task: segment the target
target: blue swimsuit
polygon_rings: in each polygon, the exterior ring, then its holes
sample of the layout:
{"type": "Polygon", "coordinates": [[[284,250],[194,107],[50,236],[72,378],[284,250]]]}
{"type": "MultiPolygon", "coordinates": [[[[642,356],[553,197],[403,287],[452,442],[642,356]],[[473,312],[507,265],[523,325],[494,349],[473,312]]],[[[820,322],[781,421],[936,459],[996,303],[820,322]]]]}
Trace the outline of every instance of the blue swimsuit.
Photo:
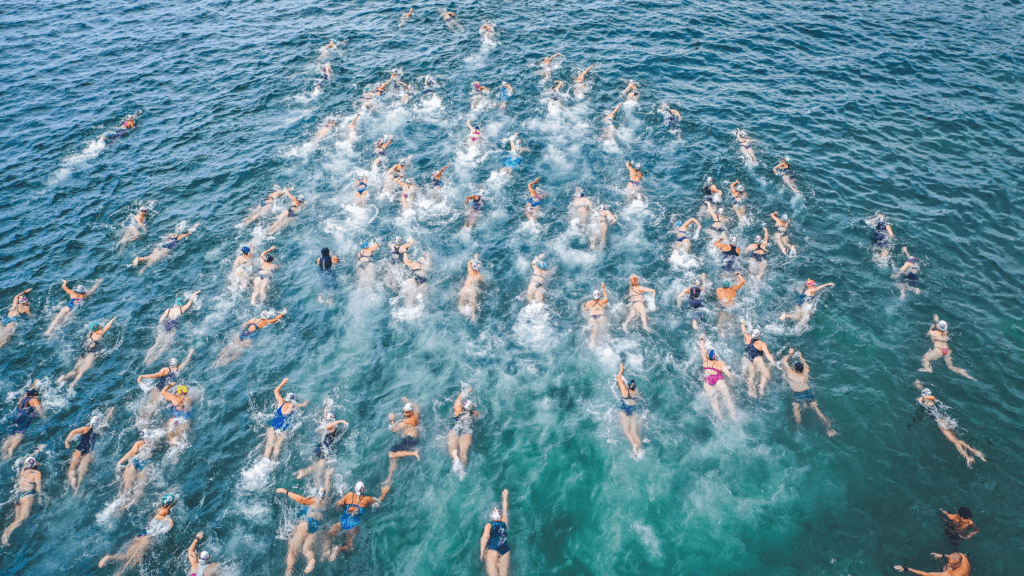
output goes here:
{"type": "Polygon", "coordinates": [[[510,549],[507,543],[507,526],[505,522],[497,521],[490,522],[491,529],[489,538],[486,547],[487,550],[495,550],[501,555],[508,553],[510,549]]]}

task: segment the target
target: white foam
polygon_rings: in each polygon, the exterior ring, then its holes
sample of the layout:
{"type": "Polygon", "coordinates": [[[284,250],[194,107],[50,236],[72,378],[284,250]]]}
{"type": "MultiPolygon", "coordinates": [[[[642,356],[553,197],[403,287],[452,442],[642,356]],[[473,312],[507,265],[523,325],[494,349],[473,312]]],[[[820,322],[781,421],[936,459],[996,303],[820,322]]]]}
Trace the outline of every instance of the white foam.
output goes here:
{"type": "Polygon", "coordinates": [[[62,180],[70,175],[84,164],[96,158],[106,147],[105,135],[101,135],[96,139],[90,142],[83,151],[69,156],[62,161],[61,166],[53,175],[50,183],[51,185],[62,180]]]}

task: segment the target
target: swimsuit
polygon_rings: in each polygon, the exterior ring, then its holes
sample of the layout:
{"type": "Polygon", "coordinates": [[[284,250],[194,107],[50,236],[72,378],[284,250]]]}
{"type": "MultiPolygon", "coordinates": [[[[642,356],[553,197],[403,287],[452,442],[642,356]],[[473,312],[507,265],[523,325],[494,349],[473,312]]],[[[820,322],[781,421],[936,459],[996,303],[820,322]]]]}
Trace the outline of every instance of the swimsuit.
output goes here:
{"type": "Polygon", "coordinates": [[[77,298],[71,298],[67,306],[70,310],[74,310],[76,306],[80,306],[84,301],[85,297],[79,297],[77,298]]]}
{"type": "Polygon", "coordinates": [[[755,342],[757,342],[757,339],[752,339],[751,342],[746,345],[746,351],[749,359],[753,360],[764,355],[764,352],[760,350],[755,346],[755,342]]]}
{"type": "Polygon", "coordinates": [[[19,488],[18,493],[18,500],[28,496],[33,496],[37,494],[36,490],[34,488],[27,491],[21,491],[19,488]]]}
{"type": "Polygon", "coordinates": [[[622,398],[622,400],[619,409],[627,416],[632,416],[633,413],[636,407],[636,402],[634,397],[622,398]]]}
{"type": "Polygon", "coordinates": [[[701,289],[697,287],[691,287],[689,290],[689,308],[694,309],[703,307],[703,304],[700,298],[701,289]]]}
{"type": "Polygon", "coordinates": [[[174,331],[177,327],[179,322],[179,317],[174,319],[170,319],[165,321],[163,325],[166,332],[174,331]]]}
{"type": "Polygon", "coordinates": [[[83,456],[89,454],[93,449],[96,441],[99,436],[91,426],[89,430],[81,435],[76,450],[83,456]]]}
{"type": "Polygon", "coordinates": [[[13,421],[10,428],[10,435],[20,434],[24,434],[27,430],[37,414],[36,410],[30,403],[31,398],[24,395],[18,404],[13,421]]]}
{"type": "Polygon", "coordinates": [[[176,236],[169,238],[170,241],[160,247],[169,250],[173,250],[179,245],[181,240],[176,236]]]}
{"type": "Polygon", "coordinates": [[[278,407],[278,408],[274,417],[271,422],[273,429],[279,432],[283,432],[289,427],[291,418],[294,414],[294,411],[286,415],[282,412],[283,404],[278,407]]]}
{"type": "Polygon", "coordinates": [[[643,303],[643,292],[639,290],[639,287],[635,286],[631,286],[629,289],[629,294],[630,302],[634,304],[637,303],[643,303]],[[634,288],[636,290],[634,293],[634,288]]]}
{"type": "Polygon", "coordinates": [[[328,431],[322,436],[321,441],[316,447],[315,452],[318,459],[326,459],[328,450],[329,451],[337,437],[339,431],[336,426],[335,430],[328,431]]]}
{"type": "Polygon", "coordinates": [[[400,441],[391,447],[390,452],[408,451],[418,445],[419,441],[419,437],[409,436],[404,436],[400,441]]]}
{"type": "Polygon", "coordinates": [[[416,270],[413,277],[418,284],[423,284],[427,282],[427,277],[423,274],[422,270],[416,270]]]}
{"type": "Polygon", "coordinates": [[[730,245],[728,250],[723,252],[723,257],[724,259],[722,269],[728,271],[734,270],[735,262],[735,258],[740,255],[738,248],[734,245],[730,245]]]}
{"type": "Polygon", "coordinates": [[[794,392],[794,402],[806,403],[815,402],[815,397],[814,395],[809,389],[804,391],[794,392]]]}
{"type": "Polygon", "coordinates": [[[501,555],[509,553],[510,549],[507,542],[507,526],[505,522],[497,521],[492,521],[490,524],[491,529],[489,538],[486,545],[486,549],[496,551],[501,555]]]}
{"type": "Polygon", "coordinates": [[[343,530],[350,530],[359,526],[365,511],[365,508],[356,503],[346,505],[345,511],[339,516],[339,522],[343,530]],[[357,508],[358,510],[354,515],[348,511],[352,508],[357,508]]]}
{"type": "Polygon", "coordinates": [[[147,441],[144,445],[137,453],[135,457],[131,459],[131,462],[138,471],[142,471],[145,467],[151,457],[152,449],[152,445],[151,441],[147,441]]]}
{"type": "Polygon", "coordinates": [[[454,418],[454,426],[452,432],[457,436],[472,434],[473,430],[473,416],[471,410],[464,409],[459,415],[454,418]]]}
{"type": "Polygon", "coordinates": [[[755,249],[752,253],[753,258],[758,261],[764,261],[766,255],[765,248],[763,243],[757,244],[758,248],[755,249]]]}
{"type": "Polygon", "coordinates": [[[709,366],[705,366],[704,369],[707,370],[711,370],[716,373],[707,375],[706,376],[706,382],[708,386],[713,386],[723,379],[722,371],[716,368],[709,366]]]}
{"type": "Polygon", "coordinates": [[[316,510],[310,510],[308,506],[304,506],[299,514],[299,519],[307,522],[308,534],[315,534],[318,530],[320,526],[321,512],[316,510]]]}
{"type": "Polygon", "coordinates": [[[505,159],[504,163],[506,167],[510,168],[514,168],[518,167],[521,163],[522,157],[513,152],[505,159]]]}
{"type": "Polygon", "coordinates": [[[190,420],[190,412],[178,408],[172,405],[169,409],[169,415],[171,419],[175,419],[190,420]]]}
{"type": "Polygon", "coordinates": [[[160,383],[161,388],[169,385],[173,385],[177,380],[177,371],[168,368],[168,373],[157,379],[160,383]]]}

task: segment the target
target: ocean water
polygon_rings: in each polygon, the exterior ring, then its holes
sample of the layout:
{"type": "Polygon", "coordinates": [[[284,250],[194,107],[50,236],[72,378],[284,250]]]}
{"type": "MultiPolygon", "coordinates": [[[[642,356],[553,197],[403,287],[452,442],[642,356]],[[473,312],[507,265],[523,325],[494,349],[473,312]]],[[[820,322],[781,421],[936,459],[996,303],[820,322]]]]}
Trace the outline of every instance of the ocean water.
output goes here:
{"type": "MultiPolygon", "coordinates": [[[[280,574],[298,507],[273,489],[311,490],[293,474],[312,460],[323,406],[350,423],[332,458],[336,498],[362,479],[374,495],[387,475],[388,416],[409,396],[423,409],[421,462],[402,460],[385,503],[368,514],[354,552],[317,565],[314,574],[479,574],[478,541],[490,507],[509,489],[511,564],[515,574],[889,575],[897,562],[938,571],[928,552],[950,552],[936,510],[969,506],[982,533],[962,546],[979,575],[1017,572],[1023,461],[1021,433],[1022,178],[1021,11],[1019,2],[578,3],[509,0],[454,4],[458,26],[442,23],[437,5],[415,6],[414,18],[400,25],[403,6],[382,2],[6,3],[0,14],[0,139],[3,182],[0,297],[8,299],[30,286],[33,315],[0,350],[0,389],[8,414],[31,379],[40,379],[47,418],[35,421],[16,457],[39,448],[45,495],[0,555],[2,573],[111,574],[95,564],[144,528],[161,494],[178,493],[174,530],[156,539],[141,568],[145,574],[187,573],[186,549],[196,531],[227,574],[280,574]],[[673,298],[701,271],[720,286],[720,263],[705,228],[690,262],[671,257],[670,224],[698,213],[704,177],[746,184],[749,219],[730,229],[745,247],[774,210],[791,215],[795,257],[770,249],[768,272],[739,291],[733,324],[703,329],[732,371],[740,373],[743,342],[735,321],[760,328],[770,349],[800,348],[812,369],[812,389],[840,435],[829,439],[811,411],[795,426],[788,388],[774,368],[766,397],[752,401],[734,380],[739,423],[717,420],[701,391],[697,336],[673,298]],[[137,416],[146,395],[134,378],[196,349],[184,375],[194,400],[187,450],[158,449],[144,498],[124,514],[111,513],[120,478],[113,465],[152,421],[137,416]],[[414,236],[413,256],[429,251],[432,262],[427,299],[413,307],[385,285],[382,249],[375,281],[360,284],[352,267],[360,241],[414,236]],[[922,293],[901,299],[891,275],[903,260],[873,258],[867,219],[880,211],[891,217],[897,244],[922,258],[922,293]],[[482,410],[465,474],[455,473],[445,451],[451,405],[463,384],[473,387],[482,410]],[[66,433],[111,407],[115,411],[78,496],[67,488],[66,433]],[[276,465],[261,464],[263,432],[275,407],[272,389],[285,376],[300,400],[309,399],[276,465]],[[937,392],[967,440],[988,457],[970,469],[929,420],[914,424],[917,377],[937,392]],[[261,308],[228,281],[231,263],[241,244],[274,251],[280,265],[261,308]],[[354,138],[341,128],[314,144],[311,138],[329,115],[351,122],[363,90],[385,81],[394,69],[418,89],[429,74],[439,83],[438,96],[392,91],[359,118],[354,138]],[[566,209],[577,185],[618,215],[603,252],[590,251],[566,209]],[[269,217],[247,227],[239,224],[274,185],[293,186],[309,203],[291,226],[268,238],[269,217]],[[411,214],[382,192],[383,168],[370,169],[375,139],[393,135],[386,164],[408,157],[407,174],[423,187],[411,214]],[[614,375],[621,361],[641,392],[643,458],[633,458],[618,422],[614,375]],[[75,363],[88,322],[117,315],[106,350],[71,395],[53,381],[75,363]],[[934,374],[918,373],[933,313],[950,322],[955,362],[978,379],[972,382],[936,363],[934,374]],[[224,344],[265,307],[289,312],[233,364],[213,366],[224,344]],[[160,312],[190,290],[202,290],[167,352],[145,363],[160,312]],[[649,333],[619,330],[630,273],[657,290],[649,333]],[[603,281],[612,295],[610,336],[591,350],[578,306],[603,281]],[[59,280],[88,284],[103,277],[102,286],[53,341],[42,334],[65,299],[59,280]],[[473,253],[479,253],[485,279],[479,322],[469,323],[457,310],[458,291],[473,253]],[[834,283],[804,326],[779,323],[807,277],[834,283]],[[200,226],[174,253],[141,272],[126,265],[152,249],[183,219],[200,226]],[[543,252],[552,270],[545,306],[525,305],[530,260],[543,252]],[[631,78],[640,85],[640,101],[618,111],[614,141],[601,140],[601,123],[631,78]],[[548,90],[592,64],[589,93],[551,104],[548,90]],[[117,245],[129,217],[142,202],[155,209],[147,234],[123,248],[117,245]],[[496,89],[504,79],[517,90],[504,111],[493,97],[471,111],[471,81],[496,89]],[[512,175],[502,176],[502,140],[516,132],[530,150],[512,175]],[[460,232],[463,199],[482,188],[488,205],[476,229],[460,232]],[[540,225],[525,224],[526,183],[537,177],[546,196],[540,225]],[[646,202],[627,204],[625,160],[641,164],[646,202]],[[313,262],[324,245],[341,258],[334,286],[324,285],[313,262]],[[787,156],[802,194],[794,195],[770,170],[787,156]],[[732,132],[741,126],[755,139],[756,163],[745,162],[732,132]],[[119,141],[100,138],[137,109],[138,129],[119,141]],[[350,207],[356,177],[371,179],[367,209],[350,207]],[[665,102],[680,111],[679,134],[669,133],[656,107],[665,102]],[[479,121],[485,139],[472,151],[467,145],[467,120],[479,121]],[[429,174],[448,163],[443,189],[428,188],[429,174]],[[318,68],[330,61],[335,76],[315,91],[318,68]],[[558,52],[549,79],[541,76],[540,58],[558,52]],[[477,28],[494,22],[495,42],[484,42],[477,28]],[[342,48],[319,54],[330,37],[342,48]]],[[[0,490],[11,491],[16,473],[11,460],[0,471],[0,490]]],[[[0,510],[4,526],[14,515],[10,499],[0,510]]]]}

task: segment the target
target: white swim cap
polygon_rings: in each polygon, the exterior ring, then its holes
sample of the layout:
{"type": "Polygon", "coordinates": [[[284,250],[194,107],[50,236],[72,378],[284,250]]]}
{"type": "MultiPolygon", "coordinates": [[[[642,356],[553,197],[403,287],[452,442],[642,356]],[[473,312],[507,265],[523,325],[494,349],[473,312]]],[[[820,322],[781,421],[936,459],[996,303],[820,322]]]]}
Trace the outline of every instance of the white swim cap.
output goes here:
{"type": "Polygon", "coordinates": [[[414,407],[412,403],[406,403],[403,408],[403,411],[407,412],[411,412],[414,411],[414,407]]]}
{"type": "Polygon", "coordinates": [[[95,415],[90,418],[89,425],[90,427],[94,427],[98,426],[101,422],[102,418],[98,415],[95,415]]]}
{"type": "Polygon", "coordinates": [[[736,189],[736,190],[740,192],[744,192],[745,191],[745,187],[741,184],[737,184],[736,189]]]}
{"type": "Polygon", "coordinates": [[[169,366],[174,367],[178,365],[178,361],[177,359],[172,357],[169,361],[168,364],[169,366]]]}
{"type": "Polygon", "coordinates": [[[600,298],[600,292],[599,290],[595,290],[593,293],[593,298],[596,300],[600,298]]]}
{"type": "Polygon", "coordinates": [[[293,402],[295,399],[295,394],[290,392],[285,395],[285,401],[288,402],[293,402]]]}
{"type": "Polygon", "coordinates": [[[354,490],[357,494],[361,495],[364,493],[365,489],[365,485],[362,481],[358,481],[354,486],[354,490]]]}
{"type": "Polygon", "coordinates": [[[751,333],[751,337],[756,339],[760,337],[761,333],[759,329],[754,329],[751,333]]]}
{"type": "Polygon", "coordinates": [[[493,508],[490,514],[490,517],[492,521],[497,521],[501,519],[501,512],[498,508],[493,508]]]}
{"type": "Polygon", "coordinates": [[[932,395],[932,391],[928,388],[923,388],[921,391],[920,395],[923,396],[930,396],[932,395]]]}
{"type": "Polygon", "coordinates": [[[938,326],[939,330],[944,332],[948,330],[948,325],[946,321],[942,320],[938,321],[938,326]]]}
{"type": "Polygon", "coordinates": [[[333,420],[335,419],[335,415],[333,413],[329,412],[325,414],[325,419],[328,420],[333,420]]]}
{"type": "Polygon", "coordinates": [[[464,408],[469,409],[475,407],[475,403],[471,400],[467,400],[464,404],[464,408]]]}
{"type": "Polygon", "coordinates": [[[210,563],[210,552],[203,550],[199,555],[199,563],[204,565],[210,563]]]}
{"type": "Polygon", "coordinates": [[[32,468],[36,466],[37,462],[37,461],[34,457],[30,456],[23,461],[23,468],[32,468]]]}

